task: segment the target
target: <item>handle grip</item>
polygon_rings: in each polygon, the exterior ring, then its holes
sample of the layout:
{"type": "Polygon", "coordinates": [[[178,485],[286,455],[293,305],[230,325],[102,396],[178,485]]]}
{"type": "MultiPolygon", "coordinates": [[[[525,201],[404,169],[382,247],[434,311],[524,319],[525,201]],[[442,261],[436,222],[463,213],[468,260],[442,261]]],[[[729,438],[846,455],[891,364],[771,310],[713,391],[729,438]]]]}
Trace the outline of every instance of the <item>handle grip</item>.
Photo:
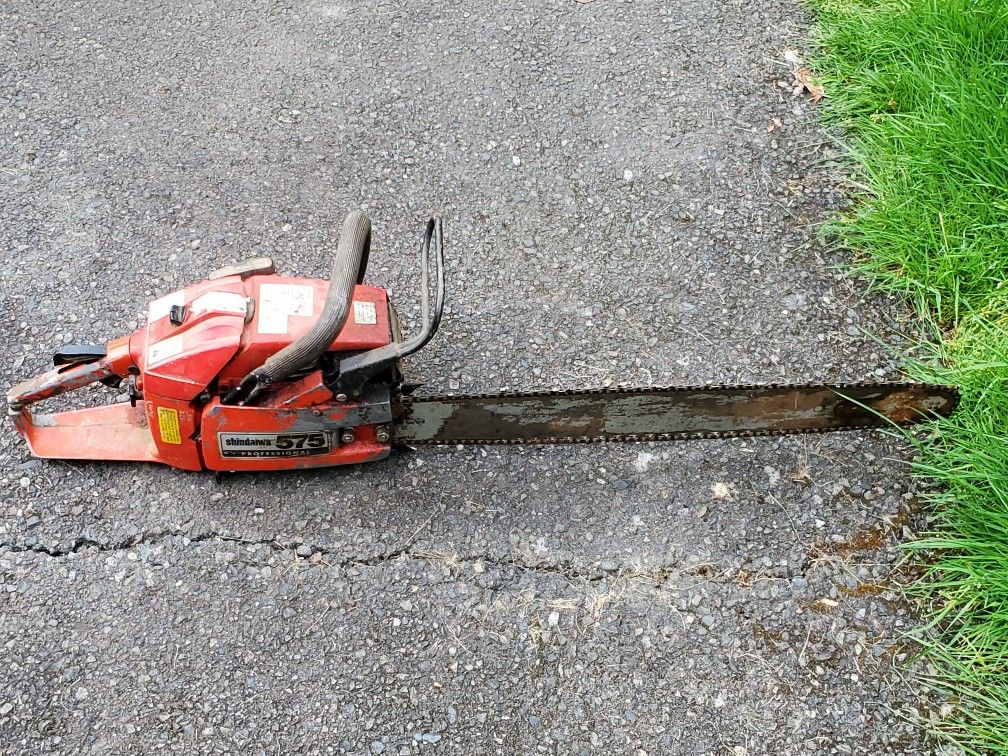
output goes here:
{"type": "Polygon", "coordinates": [[[420,246],[421,286],[421,315],[423,324],[419,332],[407,340],[393,343],[341,360],[338,377],[335,384],[340,391],[349,395],[358,395],[367,381],[405,357],[414,353],[427,344],[437,332],[442,318],[445,296],[444,252],[443,247],[443,225],[440,218],[430,218],[428,222],[420,246]],[[430,257],[432,244],[434,252],[434,303],[431,309],[430,257]]]}

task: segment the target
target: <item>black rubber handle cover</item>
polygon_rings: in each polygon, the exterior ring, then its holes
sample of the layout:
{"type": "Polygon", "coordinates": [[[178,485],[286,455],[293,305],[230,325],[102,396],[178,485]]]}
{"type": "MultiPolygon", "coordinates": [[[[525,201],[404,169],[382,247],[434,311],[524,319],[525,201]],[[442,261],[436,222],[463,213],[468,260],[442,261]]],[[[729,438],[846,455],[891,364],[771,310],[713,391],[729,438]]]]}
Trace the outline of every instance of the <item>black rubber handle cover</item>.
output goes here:
{"type": "Polygon", "coordinates": [[[308,333],[272,356],[254,373],[260,383],[270,383],[284,378],[315,361],[324,354],[342,329],[349,315],[354,287],[362,274],[361,267],[369,251],[371,234],[371,221],[365,213],[355,209],[347,215],[342,224],[330,280],[330,285],[323,311],[308,333]]]}

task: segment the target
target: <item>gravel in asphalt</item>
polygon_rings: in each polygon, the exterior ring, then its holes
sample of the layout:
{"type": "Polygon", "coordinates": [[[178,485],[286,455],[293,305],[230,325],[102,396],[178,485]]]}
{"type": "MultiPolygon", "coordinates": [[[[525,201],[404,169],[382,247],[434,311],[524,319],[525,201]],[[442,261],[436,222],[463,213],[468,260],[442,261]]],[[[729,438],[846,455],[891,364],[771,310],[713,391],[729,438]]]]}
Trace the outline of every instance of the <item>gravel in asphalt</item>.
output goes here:
{"type": "MultiPolygon", "coordinates": [[[[432,212],[446,218],[450,300],[440,334],[408,367],[428,392],[722,382],[856,380],[894,376],[888,349],[910,325],[910,313],[843,274],[844,257],[817,243],[814,226],[843,204],[834,144],[815,123],[814,105],[793,92],[784,50],[802,50],[807,38],[797,0],[457,3],[11,2],[0,8],[0,319],[4,388],[44,368],[55,345],[114,338],[136,328],[148,300],[245,256],[272,255],[284,273],[324,275],[344,212],[363,206],[375,219],[369,281],[391,288],[408,323],[417,317],[415,239],[432,212]]],[[[903,634],[914,621],[894,592],[895,542],[913,522],[906,448],[879,433],[598,447],[426,449],[365,467],[289,474],[213,477],[154,467],[33,461],[9,425],[0,432],[0,750],[65,752],[634,753],[908,753],[927,750],[909,716],[920,708],[903,634]]]]}

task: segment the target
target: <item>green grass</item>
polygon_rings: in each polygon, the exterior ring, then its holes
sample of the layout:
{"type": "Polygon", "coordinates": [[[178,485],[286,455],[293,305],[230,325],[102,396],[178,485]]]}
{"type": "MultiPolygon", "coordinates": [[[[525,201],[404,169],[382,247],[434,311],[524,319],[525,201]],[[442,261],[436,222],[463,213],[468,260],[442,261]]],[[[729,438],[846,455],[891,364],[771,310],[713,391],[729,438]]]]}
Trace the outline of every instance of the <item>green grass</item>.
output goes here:
{"type": "Polygon", "coordinates": [[[930,681],[955,707],[950,716],[932,726],[966,751],[1008,753],[1008,283],[1008,35],[1008,0],[810,0],[818,14],[819,38],[813,65],[826,90],[823,117],[847,136],[857,168],[853,210],[831,223],[828,233],[857,255],[856,266],[878,286],[910,296],[935,333],[929,358],[909,364],[914,377],[956,384],[963,390],[963,403],[954,417],[940,421],[921,445],[916,473],[932,480],[930,534],[907,546],[922,566],[922,578],[909,590],[921,605],[926,625],[920,635],[935,674],[930,681]]]}

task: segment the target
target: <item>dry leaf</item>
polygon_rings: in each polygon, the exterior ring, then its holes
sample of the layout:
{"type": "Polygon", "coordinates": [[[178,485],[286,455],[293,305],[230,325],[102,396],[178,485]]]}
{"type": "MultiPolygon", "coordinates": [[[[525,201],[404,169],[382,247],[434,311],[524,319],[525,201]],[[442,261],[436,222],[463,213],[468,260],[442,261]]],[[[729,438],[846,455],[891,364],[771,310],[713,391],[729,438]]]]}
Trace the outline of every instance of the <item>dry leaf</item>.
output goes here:
{"type": "Polygon", "coordinates": [[[817,602],[823,605],[829,607],[835,607],[839,605],[839,602],[835,600],[827,598],[822,598],[817,602]]]}
{"type": "Polygon", "coordinates": [[[722,482],[717,482],[711,485],[711,489],[713,497],[718,500],[733,500],[732,491],[728,485],[722,482]]]}
{"type": "Polygon", "coordinates": [[[818,103],[824,96],[824,88],[820,85],[815,83],[813,73],[804,67],[795,71],[794,74],[796,85],[796,92],[800,92],[803,89],[809,93],[811,99],[814,103],[818,103]]]}

